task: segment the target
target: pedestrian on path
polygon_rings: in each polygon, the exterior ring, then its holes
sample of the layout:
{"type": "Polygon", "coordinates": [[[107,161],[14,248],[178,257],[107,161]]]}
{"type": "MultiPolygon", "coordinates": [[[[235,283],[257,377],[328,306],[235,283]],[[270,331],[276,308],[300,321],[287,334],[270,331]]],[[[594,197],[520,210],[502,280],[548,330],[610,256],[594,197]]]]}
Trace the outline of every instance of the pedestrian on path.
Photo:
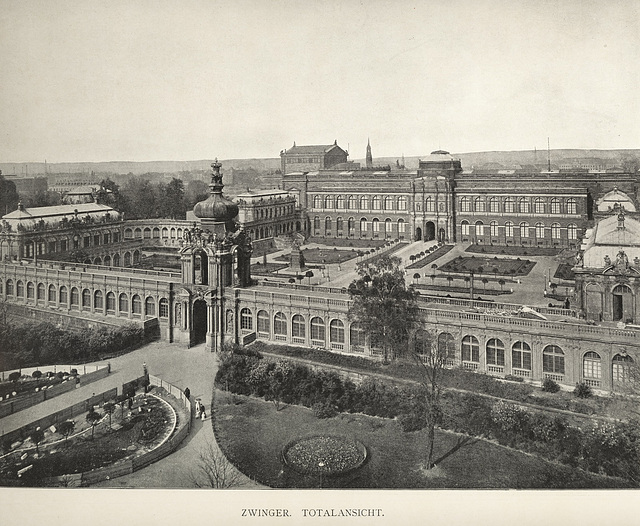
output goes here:
{"type": "Polygon", "coordinates": [[[200,411],[201,413],[200,404],[200,399],[196,399],[195,405],[196,417],[200,417],[200,411]]]}
{"type": "Polygon", "coordinates": [[[184,394],[188,401],[190,398],[190,390],[187,386],[184,390],[184,394]]]}
{"type": "Polygon", "coordinates": [[[201,404],[200,409],[201,407],[201,419],[203,422],[206,418],[206,413],[204,404],[201,404]]]}

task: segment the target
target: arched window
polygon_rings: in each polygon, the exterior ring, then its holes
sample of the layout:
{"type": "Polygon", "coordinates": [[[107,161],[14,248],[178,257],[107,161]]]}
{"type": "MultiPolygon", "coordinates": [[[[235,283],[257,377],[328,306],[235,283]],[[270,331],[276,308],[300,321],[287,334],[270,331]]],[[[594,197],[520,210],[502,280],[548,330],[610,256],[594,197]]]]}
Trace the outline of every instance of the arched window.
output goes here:
{"type": "Polygon", "coordinates": [[[252,311],[248,308],[243,308],[240,313],[240,326],[241,330],[252,330],[252,311]]]}
{"type": "Polygon", "coordinates": [[[145,315],[148,316],[155,316],[156,312],[156,306],[154,298],[150,296],[148,296],[145,300],[145,315]]]}
{"type": "Polygon", "coordinates": [[[325,220],[325,235],[330,235],[331,233],[331,219],[330,217],[326,217],[325,220]]]}
{"type": "MultiPolygon", "coordinates": [[[[55,303],[57,294],[56,288],[54,285],[50,285],[48,289],[48,302],[53,303],[55,303]]],[[[13,289],[12,292],[13,294],[13,289]]]]}
{"type": "MultiPolygon", "coordinates": [[[[425,200],[425,211],[428,212],[432,212],[435,210],[434,201],[432,197],[431,196],[427,196],[425,200]]],[[[468,204],[468,199],[464,196],[461,200],[461,205],[462,207],[462,203],[466,201],[467,205],[468,204]]],[[[465,211],[464,209],[461,211],[465,211]]]]}
{"type": "Polygon", "coordinates": [[[304,339],[306,336],[305,318],[301,315],[297,314],[292,317],[292,337],[297,338],[304,339]]]}
{"type": "Polygon", "coordinates": [[[319,317],[315,317],[311,319],[311,339],[314,341],[318,341],[324,343],[325,339],[325,327],[324,320],[319,317]]]}
{"type": "Polygon", "coordinates": [[[491,197],[489,201],[489,209],[491,213],[500,213],[500,202],[498,198],[496,197],[491,197]]]}
{"type": "Polygon", "coordinates": [[[599,380],[602,374],[601,365],[601,358],[599,354],[595,352],[588,352],[584,355],[583,362],[583,377],[586,379],[599,380]]]}
{"type": "Polygon", "coordinates": [[[338,233],[342,233],[343,229],[343,219],[342,217],[338,217],[336,220],[336,229],[338,233]]]}
{"type": "Polygon", "coordinates": [[[479,362],[479,342],[474,336],[468,335],[463,338],[462,343],[462,360],[468,362],[479,362]]]}
{"type": "Polygon", "coordinates": [[[155,226],[152,233],[152,237],[155,239],[159,238],[160,236],[160,229],[156,227],[155,226]]]}
{"type": "Polygon", "coordinates": [[[461,234],[464,236],[468,236],[470,231],[470,226],[468,221],[467,220],[463,220],[461,223],[461,234]]]}
{"type": "Polygon", "coordinates": [[[633,373],[633,364],[634,362],[631,356],[627,355],[616,354],[612,360],[612,373],[613,381],[625,383],[635,380],[635,376],[633,373]]]}
{"type": "Polygon", "coordinates": [[[124,257],[124,266],[127,267],[131,266],[131,255],[129,252],[125,252],[124,257]]]}
{"type": "MultiPolygon", "coordinates": [[[[103,294],[101,290],[96,290],[94,294],[94,309],[104,309],[103,294]]],[[[115,296],[112,292],[107,295],[107,310],[115,311],[115,296]]],[[[86,307],[90,308],[91,294],[86,288],[83,292],[83,307],[85,307],[85,299],[87,302],[86,307]],[[85,298],[85,291],[88,293],[88,297],[85,298]]]]}
{"type": "Polygon", "coordinates": [[[519,369],[531,370],[531,351],[529,346],[526,342],[518,341],[512,347],[512,367],[519,369]]]}
{"type": "Polygon", "coordinates": [[[169,304],[168,299],[162,297],[159,301],[159,317],[163,319],[167,319],[169,316],[169,304]]]}
{"type": "Polygon", "coordinates": [[[462,197],[460,201],[460,210],[463,212],[470,212],[471,210],[471,202],[469,198],[467,197],[462,197]]]}
{"type": "Polygon", "coordinates": [[[113,292],[109,292],[106,296],[106,302],[107,312],[109,313],[113,313],[115,312],[116,304],[116,298],[114,293],[113,292]]]}
{"type": "Polygon", "coordinates": [[[372,222],[372,229],[375,237],[377,237],[377,233],[379,233],[380,229],[379,222],[378,218],[374,218],[372,222]]]}
{"type": "Polygon", "coordinates": [[[360,209],[363,210],[367,210],[368,208],[368,197],[366,196],[361,196],[360,199],[360,209]]]}
{"type": "Polygon", "coordinates": [[[129,239],[133,238],[133,233],[132,229],[128,228],[126,228],[124,232],[124,237],[125,239],[129,239]]]}
{"type": "Polygon", "coordinates": [[[398,210],[399,210],[403,211],[407,209],[407,201],[406,197],[402,196],[398,198],[397,205],[398,210]]]}
{"type": "Polygon", "coordinates": [[[24,297],[24,283],[20,280],[18,280],[16,284],[16,296],[20,298],[24,297]]]}
{"type": "Polygon", "coordinates": [[[391,219],[390,218],[386,218],[385,221],[385,232],[388,234],[392,233],[392,226],[393,224],[391,219]]]}
{"type": "Polygon", "coordinates": [[[317,209],[323,208],[322,207],[322,197],[319,195],[315,195],[313,199],[313,207],[317,209]]]}
{"type": "Polygon", "coordinates": [[[136,228],[134,231],[134,237],[137,238],[141,238],[143,237],[142,230],[141,228],[136,228]]]}
{"type": "Polygon", "coordinates": [[[161,235],[163,239],[167,239],[168,237],[168,230],[165,226],[163,229],[162,227],[162,231],[161,235]]]}
{"type": "Polygon", "coordinates": [[[71,304],[72,308],[74,307],[78,307],[80,302],[80,297],[78,288],[74,287],[71,290],[71,304]]]}
{"type": "Polygon", "coordinates": [[[511,239],[514,235],[514,226],[513,222],[509,221],[508,221],[506,222],[505,223],[505,236],[511,239]]]}
{"type": "Polygon", "coordinates": [[[343,209],[345,204],[344,196],[340,195],[336,197],[336,208],[343,209]]]}
{"type": "Polygon", "coordinates": [[[351,216],[348,220],[348,233],[349,235],[353,235],[355,232],[355,219],[352,217],[351,216]]]}
{"type": "Polygon", "coordinates": [[[530,213],[530,204],[528,198],[520,198],[518,202],[519,213],[530,213]]]}
{"type": "Polygon", "coordinates": [[[505,348],[503,342],[499,339],[489,339],[486,345],[486,361],[487,365],[504,366],[505,364],[505,348]]]}
{"type": "Polygon", "coordinates": [[[432,351],[432,347],[433,343],[432,339],[431,334],[426,331],[422,329],[417,329],[414,339],[414,352],[424,360],[429,357],[432,351]]]}
{"type": "Polygon", "coordinates": [[[520,237],[523,238],[528,238],[529,236],[529,225],[527,222],[524,222],[520,223],[520,237]]]}
{"type": "Polygon", "coordinates": [[[577,225],[573,224],[569,224],[567,227],[567,235],[569,240],[576,240],[577,238],[577,225]]]}
{"type": "Polygon", "coordinates": [[[558,223],[553,223],[551,226],[551,231],[552,239],[560,239],[560,224],[558,223]]]}
{"type": "Polygon", "coordinates": [[[384,210],[393,210],[393,197],[389,196],[385,196],[384,201],[384,210]]]}
{"type": "Polygon", "coordinates": [[[357,209],[357,198],[354,196],[352,195],[348,197],[348,200],[347,207],[352,210],[357,209]]]}
{"type": "Polygon", "coordinates": [[[406,233],[406,224],[404,220],[402,219],[398,219],[397,226],[398,232],[401,238],[405,237],[402,235],[406,233]]]}
{"type": "Polygon", "coordinates": [[[576,201],[574,198],[569,198],[566,203],[567,209],[567,214],[573,214],[573,215],[577,214],[577,210],[576,201]]]}
{"type": "Polygon", "coordinates": [[[136,295],[133,296],[131,301],[132,313],[135,314],[141,315],[142,313],[142,302],[140,296],[136,294],[136,295]]]}
{"type": "Polygon", "coordinates": [[[171,239],[175,239],[176,237],[176,229],[172,227],[170,230],[170,237],[171,239]]]}
{"type": "Polygon", "coordinates": [[[33,282],[28,282],[27,285],[27,299],[34,299],[35,297],[35,286],[33,282]]]}
{"type": "Polygon", "coordinates": [[[375,210],[380,210],[381,206],[381,202],[380,197],[376,195],[372,199],[372,208],[375,210]]]}
{"type": "Polygon", "coordinates": [[[66,287],[65,286],[61,286],[59,290],[59,303],[64,304],[68,302],[68,291],[66,287]]]}
{"type": "Polygon", "coordinates": [[[505,213],[514,213],[515,211],[515,202],[514,198],[510,197],[506,197],[504,201],[504,209],[505,213]]]}
{"type": "Polygon", "coordinates": [[[118,267],[120,266],[120,258],[119,254],[114,254],[113,259],[113,266],[118,267]]]}
{"type": "Polygon", "coordinates": [[[341,320],[333,319],[330,323],[330,342],[333,343],[344,344],[345,340],[344,324],[341,320]]]}
{"type": "Polygon", "coordinates": [[[551,199],[550,204],[550,210],[552,214],[560,214],[561,212],[561,203],[559,199],[555,197],[551,199]]]}
{"type": "Polygon", "coordinates": [[[274,334],[277,335],[286,336],[287,332],[287,323],[286,316],[281,312],[277,312],[274,317],[274,334]]]}
{"type": "Polygon", "coordinates": [[[103,261],[103,265],[107,266],[111,266],[111,257],[107,255],[108,256],[105,256],[103,261]]]}
{"type": "Polygon", "coordinates": [[[353,351],[360,352],[364,351],[365,341],[365,333],[360,324],[355,322],[350,325],[350,344],[353,351]]]}
{"type": "Polygon", "coordinates": [[[45,296],[45,286],[43,283],[39,283],[37,287],[37,299],[39,300],[43,300],[44,302],[45,296]]]}
{"type": "Polygon", "coordinates": [[[561,348],[555,345],[547,345],[543,351],[543,372],[548,373],[564,375],[565,373],[565,361],[564,354],[561,348]]]}
{"type": "Polygon", "coordinates": [[[440,355],[444,354],[447,358],[447,365],[453,365],[456,357],[456,346],[454,337],[449,333],[444,332],[439,335],[437,341],[438,352],[440,355]]]}
{"type": "Polygon", "coordinates": [[[544,214],[545,212],[545,203],[543,198],[539,197],[534,199],[534,213],[539,214],[544,214]]]}
{"type": "Polygon", "coordinates": [[[367,222],[366,218],[361,218],[360,221],[360,231],[362,232],[366,232],[367,230],[367,222]]]}
{"type": "Polygon", "coordinates": [[[485,201],[483,197],[476,197],[474,200],[474,211],[477,212],[485,212],[486,210],[486,205],[485,201]]]}
{"type": "MultiPolygon", "coordinates": [[[[315,233],[319,233],[321,228],[321,221],[319,216],[315,216],[314,219],[314,230],[317,232],[315,233]]],[[[260,235],[260,238],[262,238],[262,232],[260,235]]],[[[262,231],[262,229],[259,230],[262,231]]]]}
{"type": "Polygon", "coordinates": [[[499,230],[497,221],[492,221],[490,224],[490,236],[495,237],[497,237],[499,234],[499,230]]]}
{"type": "Polygon", "coordinates": [[[128,313],[129,309],[129,304],[128,297],[125,293],[121,293],[119,297],[119,312],[122,313],[128,313]]]}
{"type": "Polygon", "coordinates": [[[482,221],[477,221],[475,224],[475,235],[478,236],[483,236],[484,234],[484,225],[482,221]]]}
{"type": "MultiPolygon", "coordinates": [[[[82,307],[85,308],[90,309],[92,301],[91,302],[92,296],[91,291],[88,289],[83,289],[82,292],[82,307]]],[[[100,300],[102,300],[102,292],[98,291],[97,290],[95,294],[97,298],[99,292],[100,292],[100,300]]],[[[97,308],[97,304],[95,307],[97,308]]]]}
{"type": "Polygon", "coordinates": [[[332,196],[326,196],[324,200],[324,208],[327,209],[332,209],[333,207],[334,201],[332,196]]]}
{"type": "Polygon", "coordinates": [[[260,310],[257,314],[257,327],[258,333],[264,335],[268,335],[270,332],[270,325],[268,312],[264,310],[260,310]]]}
{"type": "Polygon", "coordinates": [[[545,230],[544,223],[538,221],[535,225],[535,234],[536,238],[544,238],[545,236],[545,230]]]}

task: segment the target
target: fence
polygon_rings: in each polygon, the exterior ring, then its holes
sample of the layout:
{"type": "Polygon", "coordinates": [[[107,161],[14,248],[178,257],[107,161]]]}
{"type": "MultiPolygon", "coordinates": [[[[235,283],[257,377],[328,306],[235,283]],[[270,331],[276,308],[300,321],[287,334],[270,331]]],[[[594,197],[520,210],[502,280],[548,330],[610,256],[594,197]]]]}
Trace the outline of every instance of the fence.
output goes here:
{"type": "MultiPolygon", "coordinates": [[[[37,392],[19,398],[15,400],[8,400],[0,404],[0,418],[2,418],[30,407],[59,395],[70,391],[76,389],[76,381],[75,377],[70,377],[61,383],[46,389],[42,389],[37,392]]],[[[79,379],[81,385],[85,385],[106,377],[110,371],[110,366],[100,365],[85,366],[79,365],[56,365],[52,366],[47,366],[26,368],[14,371],[4,371],[1,373],[3,382],[13,372],[20,372],[26,376],[31,376],[33,371],[40,370],[45,376],[47,372],[57,373],[61,371],[70,372],[71,369],[75,369],[82,374],[79,379]]]]}
{"type": "MultiPolygon", "coordinates": [[[[87,486],[135,472],[167,456],[174,451],[190,432],[193,414],[193,410],[190,400],[186,398],[183,392],[173,385],[153,375],[149,375],[150,384],[163,388],[183,405],[188,415],[187,421],[183,423],[179,421],[177,430],[169,439],[156,448],[140,456],[119,461],[112,465],[83,473],[50,478],[45,480],[45,485],[52,486],[87,486]]],[[[146,377],[142,376],[123,385],[123,393],[127,385],[141,385],[146,377]]]]}

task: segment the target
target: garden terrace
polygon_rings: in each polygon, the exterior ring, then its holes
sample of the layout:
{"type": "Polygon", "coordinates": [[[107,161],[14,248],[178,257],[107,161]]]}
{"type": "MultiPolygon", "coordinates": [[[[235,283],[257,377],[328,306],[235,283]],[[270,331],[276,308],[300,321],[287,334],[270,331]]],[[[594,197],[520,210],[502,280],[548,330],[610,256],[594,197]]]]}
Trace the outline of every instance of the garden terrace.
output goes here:
{"type": "Polygon", "coordinates": [[[558,248],[538,247],[505,246],[482,245],[471,244],[466,250],[466,252],[475,253],[497,254],[517,256],[554,256],[562,252],[563,249],[558,248]]]}
{"type": "MultiPolygon", "coordinates": [[[[344,250],[320,248],[305,248],[300,251],[304,258],[305,263],[316,264],[332,264],[345,262],[357,257],[359,257],[354,248],[349,251],[344,250]]],[[[275,258],[278,261],[289,261],[290,257],[290,253],[275,258]]]]}
{"type": "Polygon", "coordinates": [[[481,275],[494,275],[527,276],[536,263],[532,261],[508,258],[500,258],[496,257],[492,258],[478,257],[466,257],[460,256],[442,265],[439,270],[445,273],[459,273],[481,275]]]}
{"type": "MultiPolygon", "coordinates": [[[[438,247],[434,245],[432,249],[428,249],[426,253],[421,252],[413,256],[416,260],[406,267],[408,269],[419,269],[423,268],[429,264],[447,254],[453,247],[453,245],[445,245],[438,247]]],[[[411,258],[412,256],[408,257],[412,262],[411,258]]]]}

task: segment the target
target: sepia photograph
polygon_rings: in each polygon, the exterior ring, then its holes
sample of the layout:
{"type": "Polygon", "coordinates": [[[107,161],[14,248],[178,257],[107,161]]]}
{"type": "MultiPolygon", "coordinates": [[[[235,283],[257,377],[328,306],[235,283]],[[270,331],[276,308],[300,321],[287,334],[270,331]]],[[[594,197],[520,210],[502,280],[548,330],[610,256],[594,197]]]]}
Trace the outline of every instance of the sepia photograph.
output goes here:
{"type": "Polygon", "coordinates": [[[154,0],[0,0],[0,498],[3,524],[115,523],[140,519],[156,524],[523,524],[633,524],[640,478],[640,37],[640,3],[634,0],[431,0],[423,2],[370,0],[154,0]]]}

